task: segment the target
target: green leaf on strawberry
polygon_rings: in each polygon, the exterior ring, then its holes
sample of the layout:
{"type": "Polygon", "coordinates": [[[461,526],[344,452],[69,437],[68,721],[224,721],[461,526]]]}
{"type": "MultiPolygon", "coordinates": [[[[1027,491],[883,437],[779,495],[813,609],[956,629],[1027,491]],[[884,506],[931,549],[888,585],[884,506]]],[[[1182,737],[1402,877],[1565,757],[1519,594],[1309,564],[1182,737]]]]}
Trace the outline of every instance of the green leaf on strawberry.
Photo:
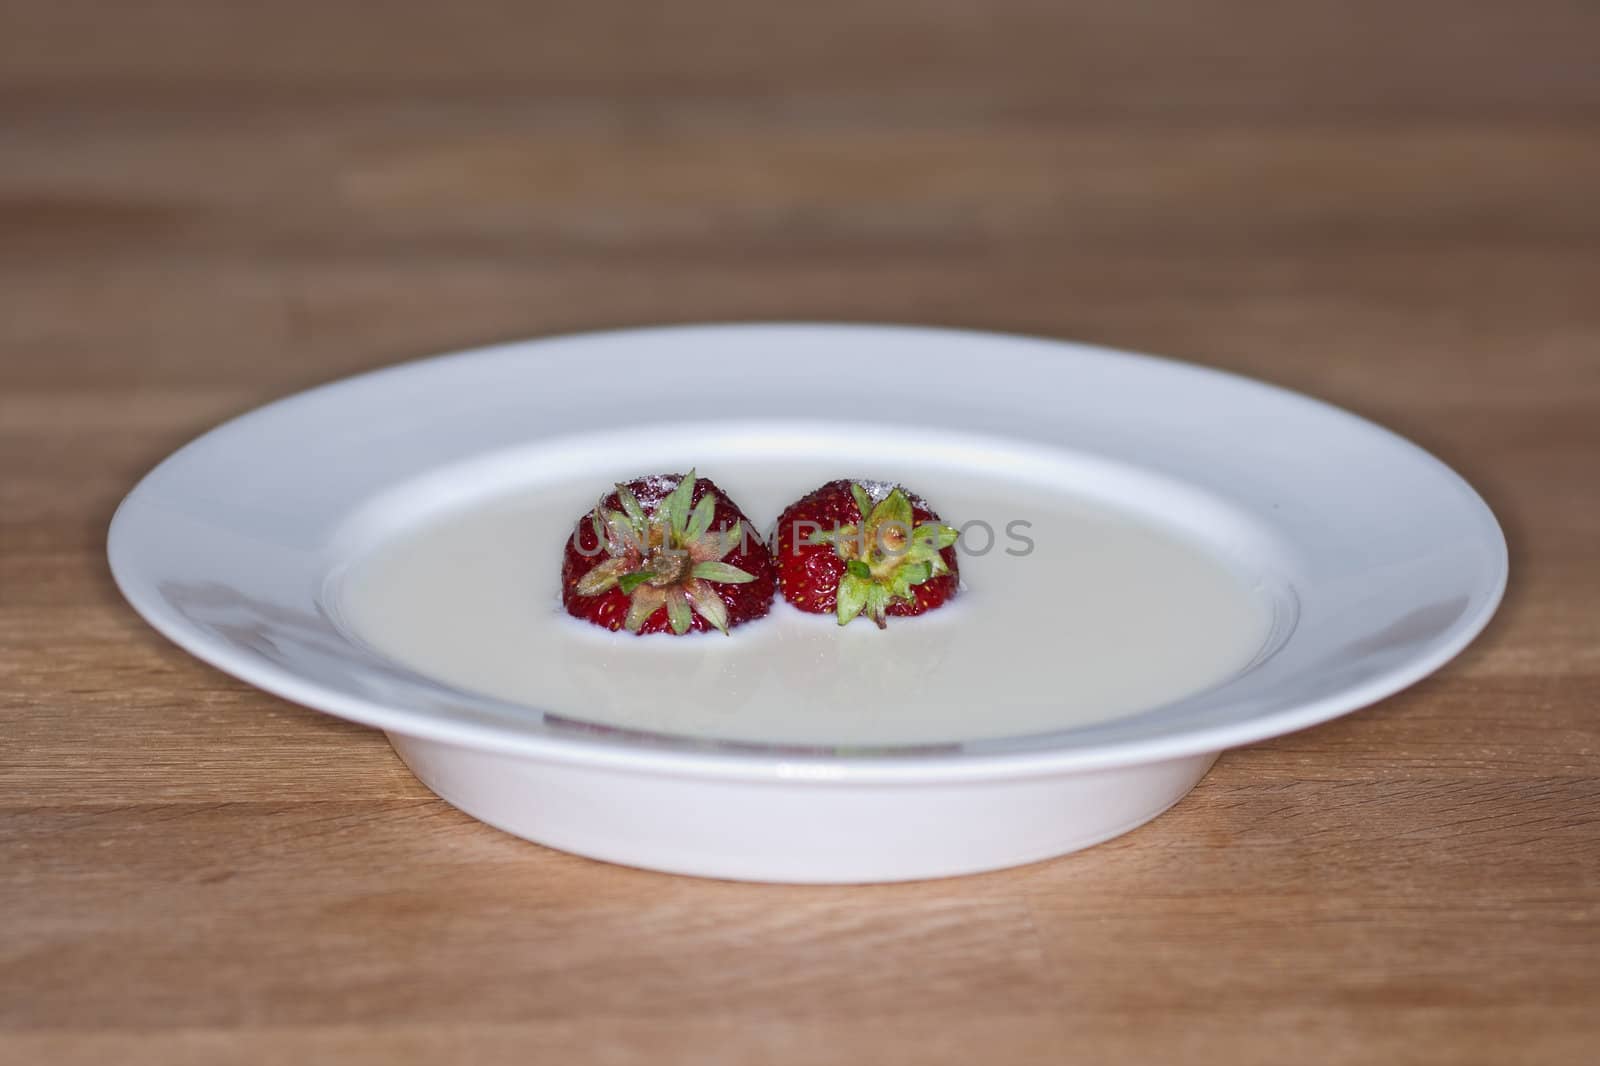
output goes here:
{"type": "Polygon", "coordinates": [[[957,542],[959,530],[939,522],[915,523],[914,509],[907,494],[898,486],[875,505],[866,487],[852,482],[850,490],[862,523],[814,532],[806,539],[809,544],[830,544],[846,565],[846,573],[841,576],[836,598],[836,616],[842,626],[864,613],[882,629],[886,624],[886,612],[892,601],[914,601],[915,587],[951,571],[941,552],[957,542]]]}
{"type": "Polygon", "coordinates": [[[579,579],[574,590],[581,597],[599,596],[617,588],[630,599],[624,627],[637,633],[655,613],[665,607],[671,632],[680,635],[690,630],[695,613],[713,627],[727,634],[730,616],[716,586],[723,584],[748,584],[757,577],[723,560],[743,543],[741,523],[736,521],[726,530],[711,531],[718,500],[713,492],[703,494],[698,504],[692,504],[697,478],[692,469],[650,512],[626,485],[616,485],[620,511],[598,506],[591,513],[590,522],[607,556],[579,579]]]}

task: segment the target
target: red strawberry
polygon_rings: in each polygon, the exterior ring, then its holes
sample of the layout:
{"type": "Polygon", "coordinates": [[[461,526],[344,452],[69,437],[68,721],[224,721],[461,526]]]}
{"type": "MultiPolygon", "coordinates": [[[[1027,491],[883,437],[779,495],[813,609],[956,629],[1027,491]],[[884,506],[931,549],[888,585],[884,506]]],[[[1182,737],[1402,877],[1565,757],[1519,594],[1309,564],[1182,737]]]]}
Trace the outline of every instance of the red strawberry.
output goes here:
{"type": "Polygon", "coordinates": [[[566,546],[562,571],[562,599],[569,614],[614,631],[625,628],[636,634],[667,632],[677,635],[714,628],[726,633],[732,627],[767,614],[774,594],[775,578],[768,550],[741,510],[716,485],[691,471],[688,475],[666,474],[621,484],[579,521],[566,546]]]}
{"type": "Polygon", "coordinates": [[[779,518],[773,547],[783,597],[800,609],[816,613],[834,612],[842,626],[863,613],[884,629],[887,616],[913,616],[939,607],[956,593],[959,579],[955,545],[959,531],[943,523],[924,500],[899,486],[838,480],[827,484],[789,506],[779,518]]]}

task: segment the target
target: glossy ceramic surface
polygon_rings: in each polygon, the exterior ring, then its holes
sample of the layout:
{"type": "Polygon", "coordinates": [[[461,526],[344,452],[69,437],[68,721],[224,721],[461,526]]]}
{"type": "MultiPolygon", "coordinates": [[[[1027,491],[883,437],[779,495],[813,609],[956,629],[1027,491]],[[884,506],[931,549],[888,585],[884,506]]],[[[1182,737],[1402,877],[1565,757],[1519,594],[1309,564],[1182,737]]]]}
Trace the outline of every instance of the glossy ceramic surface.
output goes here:
{"type": "Polygon", "coordinates": [[[1032,338],[898,327],[752,324],[622,331],[513,344],[400,366],[293,396],[222,426],[168,458],[131,493],[114,520],[108,546],[113,573],[129,601],[156,628],[203,660],[282,697],[383,729],[418,776],[448,800],[489,823],[553,846],[609,860],[710,876],[799,881],[893,880],[987,869],[1056,855],[1132,828],[1182,797],[1223,749],[1312,725],[1378,700],[1423,677],[1460,651],[1491,617],[1506,583],[1506,547],[1491,512],[1464,481],[1426,453],[1371,423],[1294,393],[1181,363],[1032,338]],[[337,576],[389,529],[512,484],[534,464],[648,468],[661,440],[686,433],[746,452],[792,455],[846,443],[849,448],[1047,467],[1085,498],[1153,516],[1206,543],[1250,576],[1274,614],[1272,634],[1254,661],[1225,682],[1163,706],[1079,728],[944,744],[837,750],[590,728],[578,707],[527,708],[438,682],[375,653],[339,622],[337,576]],[[666,396],[651,424],[596,434],[587,392],[599,371],[620,380],[647,378],[666,396]],[[885,407],[874,399],[891,390],[906,402],[885,407]]]}

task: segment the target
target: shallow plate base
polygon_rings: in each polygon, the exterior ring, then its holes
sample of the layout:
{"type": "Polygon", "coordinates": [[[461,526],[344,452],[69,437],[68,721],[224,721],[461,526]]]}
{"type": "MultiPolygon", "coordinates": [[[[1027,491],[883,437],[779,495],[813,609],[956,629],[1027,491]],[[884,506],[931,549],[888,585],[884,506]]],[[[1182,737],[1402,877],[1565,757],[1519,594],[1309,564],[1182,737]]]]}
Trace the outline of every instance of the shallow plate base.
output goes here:
{"type": "Polygon", "coordinates": [[[1155,817],[1189,792],[1215,761],[1215,752],[1139,766],[982,783],[944,784],[844,784],[806,777],[771,783],[693,779],[542,761],[389,734],[391,745],[424,784],[451,804],[488,824],[537,843],[592,858],[666,872],[738,880],[793,883],[866,883],[937,878],[1009,867],[1062,855],[1122,834],[1155,817]]]}

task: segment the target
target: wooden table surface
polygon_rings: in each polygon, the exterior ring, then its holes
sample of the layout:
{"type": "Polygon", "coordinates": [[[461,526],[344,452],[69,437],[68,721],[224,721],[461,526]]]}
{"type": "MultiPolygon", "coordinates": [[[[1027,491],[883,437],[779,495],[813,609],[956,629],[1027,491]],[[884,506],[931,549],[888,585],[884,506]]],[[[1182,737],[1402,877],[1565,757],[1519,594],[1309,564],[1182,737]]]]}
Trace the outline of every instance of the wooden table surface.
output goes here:
{"type": "Polygon", "coordinates": [[[273,4],[0,0],[0,1060],[165,1063],[277,1059],[598,1063],[1583,1062],[1600,1042],[1600,5],[1563,1],[922,3],[911,0],[576,5],[284,0],[273,4]],[[1402,695],[1330,725],[1227,754],[1192,796],[1151,825],[1084,853],[1008,872],[898,887],[802,888],[695,881],[605,865],[523,843],[462,816],[415,783],[378,734],[272,699],[194,661],[149,632],[118,599],[103,562],[104,528],[119,497],[164,454],[220,420],[308,385],[441,349],[582,328],[743,317],[892,320],[1025,331],[1166,353],[1302,389],[1395,427],[1454,464],[1496,507],[1513,546],[1512,591],[1497,621],[1459,661],[1402,695]]]}

